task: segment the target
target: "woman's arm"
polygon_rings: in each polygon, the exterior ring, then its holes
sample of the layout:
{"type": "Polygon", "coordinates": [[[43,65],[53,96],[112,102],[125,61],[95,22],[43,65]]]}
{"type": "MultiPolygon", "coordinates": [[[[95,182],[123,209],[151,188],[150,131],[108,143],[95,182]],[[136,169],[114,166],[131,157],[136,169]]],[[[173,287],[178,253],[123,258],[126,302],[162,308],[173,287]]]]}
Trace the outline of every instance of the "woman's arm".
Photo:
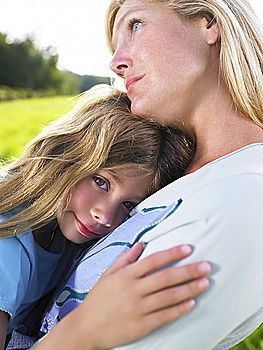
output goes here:
{"type": "Polygon", "coordinates": [[[179,350],[183,349],[214,350],[228,349],[246,337],[263,321],[263,281],[257,267],[263,266],[263,238],[262,229],[263,225],[262,210],[263,186],[262,176],[249,174],[247,175],[231,176],[203,187],[186,198],[180,209],[143,237],[148,243],[141,257],[152,254],[156,251],[177,245],[181,242],[186,242],[194,247],[193,253],[182,261],[177,262],[177,266],[205,259],[213,263],[213,272],[211,276],[211,286],[205,293],[197,297],[196,307],[183,317],[128,345],[117,349],[120,350],[179,350]]]}
{"type": "Polygon", "coordinates": [[[3,350],[5,345],[6,339],[7,330],[8,318],[8,314],[5,312],[0,310],[0,350],[3,350]]]}
{"type": "Polygon", "coordinates": [[[34,350],[56,349],[71,350],[75,349],[90,350],[107,349],[131,342],[147,334],[156,328],[176,319],[191,310],[194,305],[193,297],[207,289],[209,284],[208,278],[201,278],[211,271],[210,265],[206,263],[197,263],[182,267],[168,267],[155,273],[153,271],[186,257],[191,253],[191,248],[187,246],[180,246],[156,253],[139,261],[136,260],[143,250],[142,245],[139,243],[121,256],[100,279],[83,303],[58,323],[43,339],[34,346],[34,350]]]}

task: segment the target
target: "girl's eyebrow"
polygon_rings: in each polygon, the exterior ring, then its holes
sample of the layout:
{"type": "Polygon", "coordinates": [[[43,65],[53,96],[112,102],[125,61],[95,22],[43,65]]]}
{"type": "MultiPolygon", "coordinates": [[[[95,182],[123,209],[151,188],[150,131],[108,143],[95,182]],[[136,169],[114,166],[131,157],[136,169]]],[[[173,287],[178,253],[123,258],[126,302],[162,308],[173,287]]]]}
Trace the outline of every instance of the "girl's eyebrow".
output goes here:
{"type": "Polygon", "coordinates": [[[137,202],[139,202],[135,204],[139,204],[144,198],[145,200],[145,196],[138,196],[140,197],[136,197],[132,198],[132,201],[137,202]]]}

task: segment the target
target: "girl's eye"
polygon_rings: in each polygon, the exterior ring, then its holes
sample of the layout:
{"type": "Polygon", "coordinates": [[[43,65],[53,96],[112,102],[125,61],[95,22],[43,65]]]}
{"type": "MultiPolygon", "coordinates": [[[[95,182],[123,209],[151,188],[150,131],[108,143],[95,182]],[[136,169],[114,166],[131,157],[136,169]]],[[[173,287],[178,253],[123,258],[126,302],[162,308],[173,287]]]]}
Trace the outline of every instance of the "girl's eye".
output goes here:
{"type": "Polygon", "coordinates": [[[93,179],[97,186],[107,191],[108,191],[109,187],[109,185],[107,181],[102,178],[97,176],[93,176],[93,179]]]}
{"type": "Polygon", "coordinates": [[[142,24],[142,21],[138,19],[132,18],[134,19],[131,19],[128,23],[128,24],[130,31],[134,32],[138,30],[142,24]]]}
{"type": "Polygon", "coordinates": [[[136,204],[132,202],[128,201],[124,202],[123,203],[124,207],[128,210],[130,211],[135,208],[136,204]]]}

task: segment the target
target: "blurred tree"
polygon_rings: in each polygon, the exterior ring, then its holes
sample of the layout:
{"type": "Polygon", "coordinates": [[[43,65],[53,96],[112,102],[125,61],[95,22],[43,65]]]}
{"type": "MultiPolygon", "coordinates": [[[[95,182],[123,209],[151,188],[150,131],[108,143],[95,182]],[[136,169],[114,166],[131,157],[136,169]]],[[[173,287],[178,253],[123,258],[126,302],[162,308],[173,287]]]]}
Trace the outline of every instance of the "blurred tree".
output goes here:
{"type": "Polygon", "coordinates": [[[85,76],[81,76],[80,92],[82,92],[89,89],[93,86],[97,84],[110,84],[110,82],[111,82],[109,77],[105,77],[90,75],[83,75],[85,76]]]}
{"type": "Polygon", "coordinates": [[[43,50],[38,49],[35,45],[33,39],[29,37],[22,41],[17,40],[10,42],[6,34],[0,32],[0,87],[22,88],[36,91],[44,90],[49,92],[43,95],[66,94],[77,94],[86,90],[96,84],[102,83],[106,83],[110,84],[110,78],[87,75],[82,76],[71,72],[58,70],[57,66],[58,60],[58,56],[55,49],[51,46],[43,50]]]}
{"type": "Polygon", "coordinates": [[[22,87],[34,89],[50,89],[48,88],[58,89],[60,86],[62,78],[57,67],[58,56],[54,52],[53,48],[50,47],[45,50],[40,50],[36,48],[33,40],[29,37],[23,41],[15,41],[9,44],[6,34],[0,33],[0,85],[4,85],[12,87],[22,87]]]}
{"type": "Polygon", "coordinates": [[[16,78],[15,65],[15,52],[13,49],[12,45],[7,42],[7,35],[3,33],[0,33],[0,84],[6,85],[9,86],[15,86],[17,77],[16,78]]]}

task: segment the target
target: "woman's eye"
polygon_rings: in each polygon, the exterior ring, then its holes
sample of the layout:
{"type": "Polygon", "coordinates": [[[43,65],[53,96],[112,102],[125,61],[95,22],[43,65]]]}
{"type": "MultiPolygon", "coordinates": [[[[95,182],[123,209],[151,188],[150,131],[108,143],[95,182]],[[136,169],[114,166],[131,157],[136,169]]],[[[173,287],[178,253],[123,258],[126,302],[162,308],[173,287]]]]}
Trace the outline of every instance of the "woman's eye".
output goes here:
{"type": "Polygon", "coordinates": [[[136,204],[132,202],[128,201],[124,202],[123,203],[124,207],[128,210],[130,211],[135,208],[136,204]]]}
{"type": "Polygon", "coordinates": [[[97,176],[93,176],[93,179],[97,186],[105,190],[108,190],[109,188],[108,182],[102,178],[97,176]]]}
{"type": "Polygon", "coordinates": [[[137,31],[140,27],[142,25],[142,21],[137,19],[131,19],[129,22],[129,29],[133,32],[137,31]]]}

